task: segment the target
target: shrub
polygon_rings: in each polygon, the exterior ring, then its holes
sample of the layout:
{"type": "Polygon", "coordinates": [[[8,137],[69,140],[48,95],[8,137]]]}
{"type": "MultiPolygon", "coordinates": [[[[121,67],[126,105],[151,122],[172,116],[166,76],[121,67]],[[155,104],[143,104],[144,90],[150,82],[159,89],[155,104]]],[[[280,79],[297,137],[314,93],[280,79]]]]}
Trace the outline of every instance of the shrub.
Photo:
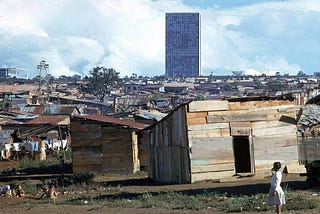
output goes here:
{"type": "Polygon", "coordinates": [[[53,165],[57,165],[58,163],[58,161],[56,160],[50,160],[52,159],[46,160],[41,160],[43,161],[37,160],[33,160],[26,156],[19,161],[19,169],[36,168],[52,166],[53,165]]]}
{"type": "Polygon", "coordinates": [[[81,184],[87,184],[87,185],[92,183],[93,182],[94,174],[92,173],[86,172],[84,173],[80,173],[72,174],[74,175],[70,178],[72,179],[71,183],[76,185],[81,184]]]}

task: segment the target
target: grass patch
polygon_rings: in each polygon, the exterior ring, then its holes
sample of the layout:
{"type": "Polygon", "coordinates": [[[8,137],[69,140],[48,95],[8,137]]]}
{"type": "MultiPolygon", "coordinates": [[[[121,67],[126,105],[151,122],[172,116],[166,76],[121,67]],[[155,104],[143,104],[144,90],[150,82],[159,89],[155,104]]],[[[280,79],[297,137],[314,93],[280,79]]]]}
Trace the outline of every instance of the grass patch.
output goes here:
{"type": "MultiPolygon", "coordinates": [[[[273,210],[275,206],[269,205],[266,203],[267,199],[267,195],[263,194],[256,194],[258,195],[250,196],[237,196],[229,199],[225,204],[225,210],[228,212],[235,212],[248,211],[246,212],[255,211],[266,211],[273,210]]],[[[286,197],[286,203],[283,207],[283,210],[290,211],[295,210],[299,210],[312,209],[319,208],[320,206],[319,202],[317,202],[313,200],[307,198],[302,195],[295,195],[287,192],[286,197]]]]}
{"type": "Polygon", "coordinates": [[[26,156],[19,161],[19,165],[18,168],[19,170],[23,169],[34,168],[42,168],[50,166],[57,165],[59,164],[58,160],[50,159],[39,161],[41,160],[33,160],[26,156]]]}
{"type": "MultiPolygon", "coordinates": [[[[49,205],[92,205],[100,207],[142,208],[149,208],[173,210],[193,210],[197,211],[202,210],[209,210],[213,212],[260,212],[274,210],[274,206],[269,205],[266,203],[267,199],[267,194],[258,194],[251,196],[246,196],[244,195],[228,197],[224,194],[209,192],[205,190],[203,192],[195,194],[169,191],[170,192],[158,192],[134,193],[124,192],[121,186],[105,187],[94,182],[89,184],[83,183],[73,184],[62,189],[70,194],[68,197],[60,196],[54,200],[50,199],[46,200],[29,200],[22,202],[31,206],[44,204],[49,205]]],[[[285,211],[315,209],[320,207],[320,204],[314,200],[302,195],[291,193],[286,194],[287,199],[286,203],[283,207],[284,212],[285,211]]],[[[29,194],[38,194],[41,190],[39,186],[27,182],[22,184],[29,194]]]]}
{"type": "MultiPolygon", "coordinates": [[[[62,154],[63,156],[63,153],[61,151],[60,153],[54,152],[47,152],[46,156],[46,160],[41,160],[43,161],[38,160],[34,160],[30,158],[27,156],[22,157],[22,158],[23,159],[19,160],[19,164],[18,168],[19,170],[31,168],[43,168],[53,166],[59,166],[59,159],[62,154]]],[[[71,149],[68,149],[65,153],[66,164],[71,162],[71,149]]]]}
{"type": "Polygon", "coordinates": [[[190,195],[179,192],[169,192],[136,194],[122,193],[114,195],[102,195],[98,197],[83,197],[66,201],[64,203],[73,204],[90,204],[101,203],[105,206],[112,207],[124,207],[128,208],[132,207],[137,208],[150,208],[173,209],[196,210],[223,209],[223,201],[227,199],[224,195],[220,195],[215,193],[210,193],[204,192],[201,194],[190,195]]]}
{"type": "Polygon", "coordinates": [[[304,198],[306,197],[300,194],[296,195],[288,194],[287,197],[286,203],[283,207],[283,209],[289,211],[296,210],[315,209],[320,207],[320,203],[316,201],[304,198]]]}
{"type": "MultiPolygon", "coordinates": [[[[63,189],[69,195],[65,197],[61,195],[55,200],[35,200],[29,199],[19,202],[30,206],[45,204],[51,205],[62,205],[66,204],[73,205],[85,205],[89,204],[98,206],[130,208],[152,208],[174,210],[209,210],[213,212],[254,212],[275,210],[273,206],[267,204],[267,194],[258,194],[250,196],[242,195],[236,195],[228,198],[226,194],[216,193],[205,190],[200,193],[191,193],[170,191],[166,192],[155,192],[135,193],[125,192],[124,188],[119,185],[106,187],[103,183],[97,183],[93,180],[94,174],[86,172],[74,174],[64,175],[43,181],[43,184],[54,184],[58,191],[63,189]]],[[[59,162],[58,158],[59,154],[49,154],[46,161],[42,161],[32,160],[26,157],[21,160],[18,171],[32,174],[32,172],[59,172],[59,162]]],[[[292,192],[289,188],[288,184],[284,183],[284,188],[286,199],[286,203],[283,207],[284,211],[303,210],[320,208],[320,203],[305,195],[292,192]]],[[[13,181],[12,184],[21,184],[28,195],[37,196],[42,193],[41,184],[34,184],[28,181],[13,181]]],[[[10,173],[10,171],[5,171],[1,174],[10,173]]]]}
{"type": "Polygon", "coordinates": [[[136,199],[141,208],[160,208],[177,209],[200,210],[211,208],[215,208],[219,206],[219,203],[217,203],[217,195],[213,193],[206,193],[194,195],[187,195],[182,193],[172,192],[165,193],[155,194],[147,193],[143,194],[136,199]]]}
{"type": "Polygon", "coordinates": [[[229,198],[225,204],[225,210],[228,212],[232,212],[251,211],[266,211],[271,209],[271,206],[266,204],[266,195],[264,194],[256,194],[258,195],[250,196],[237,196],[229,198]]]}

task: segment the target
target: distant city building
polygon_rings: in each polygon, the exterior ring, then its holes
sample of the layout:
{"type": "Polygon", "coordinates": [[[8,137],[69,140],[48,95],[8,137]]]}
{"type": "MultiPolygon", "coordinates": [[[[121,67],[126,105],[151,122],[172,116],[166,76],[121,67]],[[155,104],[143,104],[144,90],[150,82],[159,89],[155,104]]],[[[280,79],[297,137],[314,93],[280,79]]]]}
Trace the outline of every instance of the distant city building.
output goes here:
{"type": "Polygon", "coordinates": [[[242,76],[243,75],[243,71],[232,71],[233,76],[242,76]]]}
{"type": "Polygon", "coordinates": [[[200,13],[166,13],[166,76],[171,78],[182,77],[197,77],[201,75],[201,68],[200,43],[201,39],[200,26],[200,13]]]}
{"type": "Polygon", "coordinates": [[[19,68],[0,68],[0,79],[6,79],[15,77],[17,78],[28,79],[28,71],[27,69],[19,68]]]}

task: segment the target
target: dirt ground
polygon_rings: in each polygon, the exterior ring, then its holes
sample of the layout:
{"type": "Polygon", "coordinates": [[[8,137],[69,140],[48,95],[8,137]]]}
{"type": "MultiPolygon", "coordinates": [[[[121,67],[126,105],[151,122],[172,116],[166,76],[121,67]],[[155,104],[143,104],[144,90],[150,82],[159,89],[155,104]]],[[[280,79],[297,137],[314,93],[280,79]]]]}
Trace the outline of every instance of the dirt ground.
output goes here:
{"type": "MultiPolygon", "coordinates": [[[[147,177],[147,173],[138,173],[134,175],[99,175],[95,177],[95,182],[104,182],[104,186],[118,187],[117,194],[121,193],[120,197],[126,198],[131,196],[148,192],[151,193],[172,191],[177,192],[181,192],[192,195],[206,190],[212,192],[226,193],[229,195],[251,195],[259,193],[267,193],[269,186],[269,178],[257,180],[250,178],[242,178],[235,182],[229,182],[221,183],[210,181],[194,183],[195,184],[170,185],[166,185],[150,181],[147,177]]],[[[141,209],[133,208],[109,208],[98,204],[80,205],[60,205],[53,203],[37,203],[38,199],[37,196],[30,196],[27,198],[12,198],[0,197],[0,213],[23,213],[28,214],[32,213],[59,214],[73,214],[92,213],[96,214],[109,213],[146,213],[150,214],[157,213],[224,213],[216,210],[193,211],[195,210],[174,210],[145,208],[141,209]]],[[[310,189],[305,182],[306,178],[297,174],[284,174],[282,184],[284,186],[292,192],[299,194],[315,199],[320,202],[320,189],[315,188],[310,189]]],[[[109,194],[112,189],[107,188],[88,192],[83,192],[79,191],[72,194],[66,193],[59,196],[56,200],[65,197],[78,197],[90,195],[98,195],[109,194]]],[[[299,214],[320,213],[320,208],[314,210],[288,211],[282,213],[294,213],[299,214]]],[[[274,212],[249,212],[252,214],[263,213],[268,214],[274,212]]],[[[39,180],[30,180],[35,183],[39,183],[39,180]]],[[[0,185],[4,185],[4,182],[0,182],[0,185]]],[[[63,189],[56,190],[63,192],[63,189]]]]}

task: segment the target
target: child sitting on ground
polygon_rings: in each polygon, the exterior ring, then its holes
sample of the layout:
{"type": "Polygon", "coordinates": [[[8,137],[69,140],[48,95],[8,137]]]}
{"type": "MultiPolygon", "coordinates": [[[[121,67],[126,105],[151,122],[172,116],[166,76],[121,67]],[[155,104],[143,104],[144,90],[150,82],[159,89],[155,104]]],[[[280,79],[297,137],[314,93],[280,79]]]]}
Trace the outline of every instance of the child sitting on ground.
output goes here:
{"type": "Polygon", "coordinates": [[[40,195],[40,199],[45,198],[49,197],[48,196],[48,186],[46,185],[45,184],[42,188],[43,191],[41,197],[40,195]]]}
{"type": "Polygon", "coordinates": [[[11,185],[5,185],[1,187],[0,188],[0,195],[6,196],[7,197],[11,197],[12,196],[11,185]]]}
{"type": "Polygon", "coordinates": [[[47,186],[44,186],[43,189],[43,194],[39,197],[42,198],[56,198],[58,195],[58,193],[57,193],[53,184],[51,184],[49,189],[47,186]]]}
{"type": "Polygon", "coordinates": [[[15,193],[17,197],[25,197],[25,194],[26,196],[24,189],[23,191],[22,185],[19,184],[17,187],[16,193],[15,193]]]}
{"type": "Polygon", "coordinates": [[[54,185],[50,185],[50,187],[48,191],[48,194],[50,198],[55,198],[59,195],[58,194],[55,189],[54,185]]]}

